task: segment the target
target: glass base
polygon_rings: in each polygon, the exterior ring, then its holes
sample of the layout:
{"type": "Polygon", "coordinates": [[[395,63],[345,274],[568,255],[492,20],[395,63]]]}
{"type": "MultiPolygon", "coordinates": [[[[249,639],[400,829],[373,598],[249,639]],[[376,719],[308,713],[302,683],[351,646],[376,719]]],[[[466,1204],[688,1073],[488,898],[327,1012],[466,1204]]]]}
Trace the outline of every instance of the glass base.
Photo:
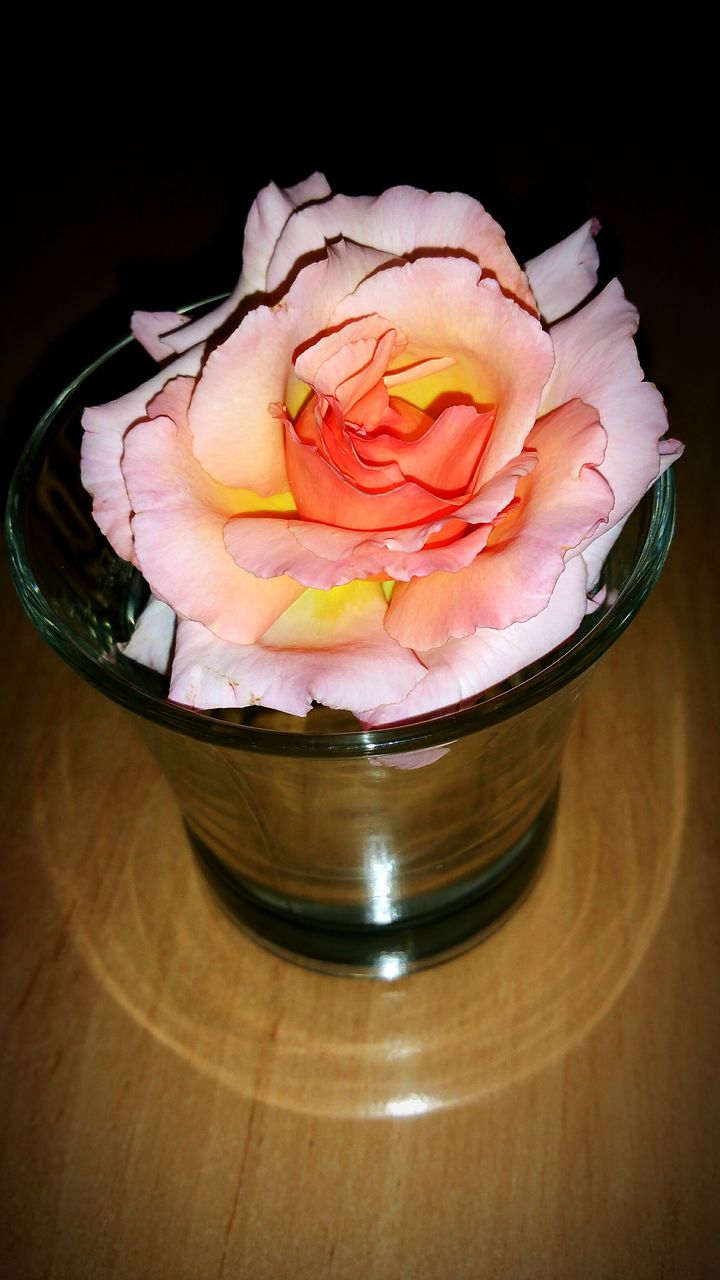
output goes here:
{"type": "Polygon", "coordinates": [[[357,910],[335,908],[331,913],[325,905],[306,901],[291,903],[259,895],[235,876],[190,828],[186,828],[201,870],[212,891],[234,921],[257,942],[291,962],[334,975],[395,978],[445,961],[474,946],[504,921],[530,890],[548,847],[558,800],[556,791],[519,842],[478,876],[412,902],[401,904],[403,919],[381,924],[359,920],[357,910]]]}

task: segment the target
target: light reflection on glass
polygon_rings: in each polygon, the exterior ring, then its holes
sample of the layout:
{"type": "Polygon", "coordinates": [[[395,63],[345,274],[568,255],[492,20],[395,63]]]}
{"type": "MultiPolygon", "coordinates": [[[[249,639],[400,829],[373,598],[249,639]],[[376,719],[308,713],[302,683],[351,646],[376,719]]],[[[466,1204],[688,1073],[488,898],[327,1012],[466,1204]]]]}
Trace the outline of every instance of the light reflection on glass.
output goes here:
{"type": "MultiPolygon", "coordinates": [[[[379,852],[369,852],[367,863],[367,880],[369,896],[369,907],[373,924],[385,924],[393,922],[397,917],[397,909],[394,902],[395,895],[394,880],[394,859],[383,849],[379,852]]],[[[395,973],[382,976],[397,976],[395,973]]]]}
{"type": "Polygon", "coordinates": [[[377,969],[377,975],[386,980],[393,980],[401,976],[407,972],[407,957],[402,953],[385,953],[380,956],[377,969]]]}

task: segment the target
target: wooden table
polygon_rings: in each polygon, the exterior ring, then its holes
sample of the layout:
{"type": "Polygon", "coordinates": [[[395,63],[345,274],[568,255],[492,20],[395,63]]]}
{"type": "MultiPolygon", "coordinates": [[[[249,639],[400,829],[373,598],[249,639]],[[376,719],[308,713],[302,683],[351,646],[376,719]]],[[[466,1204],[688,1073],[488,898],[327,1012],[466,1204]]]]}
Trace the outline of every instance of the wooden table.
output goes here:
{"type": "Polygon", "coordinates": [[[215,1280],[385,1280],[454,1280],[506,1276],[516,1280],[700,1280],[720,1273],[716,1210],[719,1179],[719,943],[717,562],[711,538],[717,503],[707,477],[716,467],[717,355],[707,336],[718,293],[699,289],[710,220],[700,221],[681,265],[668,249],[683,208],[674,204],[655,228],[631,193],[609,199],[616,237],[627,250],[626,286],[641,308],[654,363],[670,393],[674,430],[690,447],[679,467],[680,527],[662,582],[633,625],[595,671],[577,718],[567,758],[557,833],[540,881],[512,921],[478,948],[443,967],[392,983],[337,980],[287,965],[243,938],[216,909],[199,883],[169,789],[126,714],[88,688],[45,647],[23,614],[2,574],[2,711],[6,752],[2,806],[2,1142],[0,1274],[13,1280],[215,1280]]]}

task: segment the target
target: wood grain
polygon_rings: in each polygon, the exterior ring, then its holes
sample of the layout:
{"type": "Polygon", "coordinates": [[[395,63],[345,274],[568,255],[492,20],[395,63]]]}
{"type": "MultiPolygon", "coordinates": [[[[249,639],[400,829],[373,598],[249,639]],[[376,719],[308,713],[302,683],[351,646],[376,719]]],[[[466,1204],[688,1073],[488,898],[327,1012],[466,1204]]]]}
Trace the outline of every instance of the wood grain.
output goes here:
{"type": "MultiPolygon", "coordinates": [[[[708,423],[717,421],[717,374],[706,353],[708,312],[678,276],[672,298],[656,272],[668,225],[682,222],[673,205],[660,230],[649,227],[631,187],[609,200],[658,368],[672,391],[673,429],[690,447],[679,467],[679,531],[662,581],[635,623],[593,673],[568,748],[558,825],[549,860],[530,897],[505,927],[472,952],[440,968],[393,983],[337,980],[287,965],[244,939],[214,906],[197,878],[171,794],[127,715],[88,688],[44,646],[2,577],[2,710],[6,753],[2,797],[2,998],[0,1274],[18,1280],[216,1280],[385,1280],[455,1280],[507,1276],[517,1280],[702,1280],[720,1273],[715,1207],[719,1182],[719,944],[717,564],[707,525],[707,479],[715,451],[708,423]]],[[[702,220],[687,270],[700,269],[702,220]]]]}

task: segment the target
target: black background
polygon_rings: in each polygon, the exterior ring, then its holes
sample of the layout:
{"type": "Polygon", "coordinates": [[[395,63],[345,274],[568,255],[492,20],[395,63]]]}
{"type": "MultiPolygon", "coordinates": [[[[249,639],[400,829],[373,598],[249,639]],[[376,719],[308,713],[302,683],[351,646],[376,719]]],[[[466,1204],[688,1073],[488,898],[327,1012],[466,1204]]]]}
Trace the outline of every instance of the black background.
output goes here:
{"type": "Polygon", "coordinates": [[[647,372],[673,400],[663,348],[683,339],[683,315],[692,309],[695,331],[707,332],[707,349],[690,352],[685,376],[714,356],[717,345],[717,170],[707,117],[699,105],[671,116],[628,111],[621,120],[581,111],[562,116],[536,108],[498,110],[479,103],[439,118],[407,119],[399,105],[380,117],[368,117],[357,103],[343,114],[332,100],[304,111],[301,100],[272,119],[249,90],[221,108],[185,101],[112,100],[98,96],[97,83],[56,99],[7,134],[4,157],[5,193],[2,205],[5,295],[2,317],[0,388],[5,473],[40,413],[76,371],[127,330],[128,316],[134,308],[171,309],[232,287],[240,271],[244,221],[253,196],[269,179],[288,186],[317,168],[325,172],[334,191],[373,195],[400,181],[429,189],[463,190],[481,200],[504,227],[521,262],[561,238],[594,213],[604,225],[600,240],[603,279],[617,273],[642,314],[641,353],[647,372]],[[677,324],[665,315],[654,336],[655,301],[665,290],[674,295],[677,324]]]}

